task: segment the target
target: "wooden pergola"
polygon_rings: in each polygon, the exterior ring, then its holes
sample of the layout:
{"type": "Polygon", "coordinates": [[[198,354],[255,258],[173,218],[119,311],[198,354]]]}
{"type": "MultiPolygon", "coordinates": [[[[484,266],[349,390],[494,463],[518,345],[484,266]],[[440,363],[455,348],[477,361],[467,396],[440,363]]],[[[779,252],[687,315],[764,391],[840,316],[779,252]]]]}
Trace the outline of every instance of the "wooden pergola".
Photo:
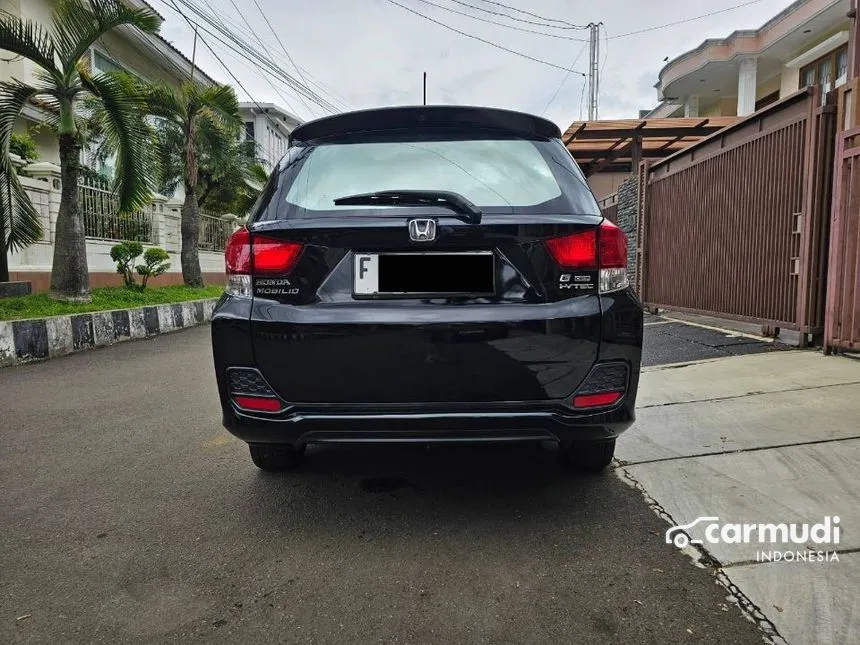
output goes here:
{"type": "Polygon", "coordinates": [[[563,135],[563,141],[587,176],[602,172],[633,172],[642,159],[657,159],[666,157],[736,122],[738,117],[695,117],[686,118],[633,119],[573,122],[563,135]]]}

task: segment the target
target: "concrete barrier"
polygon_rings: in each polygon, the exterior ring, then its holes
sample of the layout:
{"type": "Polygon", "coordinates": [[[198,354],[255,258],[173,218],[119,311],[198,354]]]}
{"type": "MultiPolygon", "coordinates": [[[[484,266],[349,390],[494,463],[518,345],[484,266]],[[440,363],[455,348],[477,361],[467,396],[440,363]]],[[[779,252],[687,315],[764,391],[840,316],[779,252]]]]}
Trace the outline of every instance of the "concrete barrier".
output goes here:
{"type": "Polygon", "coordinates": [[[0,367],[47,359],[134,339],[149,337],[210,322],[217,298],[178,303],[147,306],[133,309],[96,312],[11,321],[0,321],[0,367]]]}

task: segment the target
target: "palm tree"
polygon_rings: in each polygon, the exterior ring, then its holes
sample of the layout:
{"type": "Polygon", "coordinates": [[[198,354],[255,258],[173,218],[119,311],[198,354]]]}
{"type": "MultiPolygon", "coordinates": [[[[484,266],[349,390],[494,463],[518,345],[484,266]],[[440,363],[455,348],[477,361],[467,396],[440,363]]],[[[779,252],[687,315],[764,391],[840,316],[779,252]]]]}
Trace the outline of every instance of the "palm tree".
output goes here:
{"type": "Polygon", "coordinates": [[[79,101],[88,94],[98,99],[104,111],[104,134],[119,151],[115,185],[122,212],[140,209],[149,199],[153,170],[147,145],[148,129],[143,116],[139,94],[130,78],[120,73],[92,74],[83,60],[91,46],[104,34],[122,25],[131,25],[147,33],[157,33],[160,20],[152,10],[130,8],[118,0],[60,0],[49,30],[32,20],[4,14],[0,18],[0,49],[30,60],[39,67],[33,86],[14,79],[0,83],[0,168],[6,176],[12,198],[1,202],[4,222],[11,222],[15,233],[6,238],[15,245],[35,241],[37,215],[20,185],[8,155],[10,139],[15,122],[26,105],[39,101],[49,115],[48,120],[58,136],[62,184],[60,207],[56,225],[50,294],[61,299],[89,300],[89,286],[85,232],[78,201],[78,181],[84,136],[81,131],[79,101]]]}
{"type": "Polygon", "coordinates": [[[177,90],[164,85],[150,85],[143,88],[149,114],[166,120],[179,130],[184,160],[183,178],[185,194],[181,215],[181,267],[185,286],[202,287],[203,281],[198,252],[199,219],[198,194],[200,146],[204,138],[209,149],[227,148],[232,146],[238,134],[241,123],[237,98],[232,87],[225,85],[206,86],[192,81],[185,83],[177,90]]]}
{"type": "MultiPolygon", "coordinates": [[[[198,170],[197,201],[199,209],[217,214],[245,214],[256,200],[269,175],[257,157],[255,141],[249,139],[242,141],[238,139],[226,140],[222,137],[216,137],[216,141],[211,141],[204,130],[200,135],[198,143],[198,170]]],[[[167,195],[173,194],[179,184],[184,182],[184,136],[180,128],[174,123],[164,121],[155,128],[156,141],[161,176],[158,192],[167,195]]]]}

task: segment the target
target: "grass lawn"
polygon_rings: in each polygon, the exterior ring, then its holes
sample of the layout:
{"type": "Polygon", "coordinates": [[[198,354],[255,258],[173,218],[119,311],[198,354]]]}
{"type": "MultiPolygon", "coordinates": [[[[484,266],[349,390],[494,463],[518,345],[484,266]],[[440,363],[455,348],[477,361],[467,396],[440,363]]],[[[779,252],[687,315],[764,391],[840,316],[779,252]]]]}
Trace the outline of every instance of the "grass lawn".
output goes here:
{"type": "Polygon", "coordinates": [[[70,303],[51,300],[47,294],[38,294],[9,298],[0,298],[0,321],[43,317],[119,309],[127,309],[160,304],[176,303],[185,301],[220,297],[224,289],[222,285],[212,285],[199,289],[180,286],[151,287],[142,292],[120,287],[92,289],[92,303],[70,303]]]}

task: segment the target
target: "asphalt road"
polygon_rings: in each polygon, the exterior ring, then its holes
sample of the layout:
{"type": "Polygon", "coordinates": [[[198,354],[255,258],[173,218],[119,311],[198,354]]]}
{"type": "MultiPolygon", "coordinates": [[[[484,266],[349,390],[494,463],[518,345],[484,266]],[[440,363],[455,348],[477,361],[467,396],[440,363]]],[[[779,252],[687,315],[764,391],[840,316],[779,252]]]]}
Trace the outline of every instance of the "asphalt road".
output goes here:
{"type": "Polygon", "coordinates": [[[669,319],[659,316],[646,315],[642,362],[643,366],[650,366],[726,357],[790,349],[787,345],[777,342],[772,342],[729,331],[725,332],[669,319]]]}
{"type": "Polygon", "coordinates": [[[262,474],[252,466],[245,446],[221,430],[206,327],[0,372],[0,643],[398,643],[759,644],[762,637],[731,603],[708,571],[662,541],[666,527],[636,492],[611,472],[591,478],[565,474],[551,449],[514,447],[389,447],[311,450],[302,472],[280,476],[262,474]]]}

